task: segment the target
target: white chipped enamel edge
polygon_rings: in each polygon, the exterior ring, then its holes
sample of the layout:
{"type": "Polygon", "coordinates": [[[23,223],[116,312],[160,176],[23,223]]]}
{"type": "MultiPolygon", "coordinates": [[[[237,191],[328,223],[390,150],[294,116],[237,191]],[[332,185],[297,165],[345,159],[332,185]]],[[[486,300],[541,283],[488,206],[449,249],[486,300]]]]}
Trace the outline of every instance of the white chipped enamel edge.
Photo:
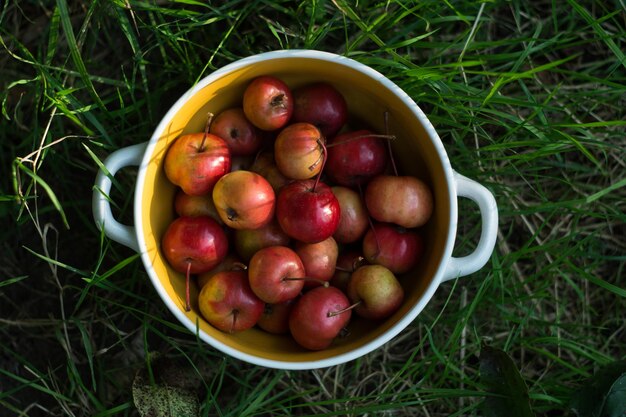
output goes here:
{"type": "Polygon", "coordinates": [[[444,281],[468,275],[477,271],[485,265],[491,256],[496,240],[498,225],[498,213],[495,199],[491,192],[482,185],[475,181],[455,172],[454,173],[457,195],[461,197],[469,198],[477,204],[481,215],[481,234],[476,249],[470,254],[461,258],[451,257],[446,268],[443,279],[444,281]]]}
{"type": "Polygon", "coordinates": [[[247,354],[225,345],[197,328],[196,324],[190,319],[168,295],[153,269],[147,251],[141,217],[142,195],[141,191],[145,178],[146,167],[159,137],[186,101],[200,90],[229,72],[245,67],[260,61],[282,58],[305,58],[329,61],[333,63],[349,67],[367,75],[400,98],[413,112],[427,132],[441,159],[446,178],[446,183],[453,184],[453,172],[445,149],[433,126],[422,111],[406,93],[380,73],[352,59],[326,52],[307,50],[286,50],[265,53],[242,59],[217,70],[203,79],[179,99],[166,114],[156,129],[147,147],[144,158],[140,166],[134,204],[135,225],[139,242],[139,248],[145,267],[156,290],[168,308],[182,324],[186,326],[191,332],[199,334],[200,338],[215,348],[235,358],[254,364],[270,368],[299,370],[323,368],[347,362],[362,356],[378,348],[393,338],[413,321],[426,305],[443,279],[446,264],[451,255],[456,235],[457,217],[457,198],[454,187],[450,186],[447,191],[450,204],[450,214],[451,222],[447,241],[440,266],[420,301],[397,323],[381,336],[354,350],[323,360],[300,362],[277,361],[247,354]]]}
{"type": "Polygon", "coordinates": [[[135,166],[140,164],[146,150],[147,142],[117,150],[107,157],[103,163],[105,169],[99,169],[95,182],[92,197],[92,207],[93,215],[96,225],[102,230],[104,230],[106,236],[136,251],[139,251],[138,239],[135,233],[135,227],[121,224],[113,217],[109,199],[112,183],[111,178],[121,169],[128,166],[135,166]]]}

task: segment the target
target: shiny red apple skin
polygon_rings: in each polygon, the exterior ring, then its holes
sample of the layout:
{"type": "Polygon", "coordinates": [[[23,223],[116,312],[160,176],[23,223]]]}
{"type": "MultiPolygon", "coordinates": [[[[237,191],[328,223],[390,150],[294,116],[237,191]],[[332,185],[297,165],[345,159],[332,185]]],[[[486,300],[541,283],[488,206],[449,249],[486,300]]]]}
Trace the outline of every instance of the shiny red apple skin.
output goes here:
{"type": "Polygon", "coordinates": [[[240,170],[231,172],[223,176],[216,184],[212,193],[213,201],[220,217],[225,224],[234,229],[256,229],[272,221],[275,209],[275,193],[268,181],[260,175],[250,171],[240,170]]]}
{"type": "Polygon", "coordinates": [[[169,147],[166,153],[164,163],[164,170],[167,178],[174,184],[183,189],[186,194],[193,195],[201,195],[211,192],[216,182],[231,169],[231,155],[226,142],[220,137],[210,134],[199,133],[193,133],[178,137],[169,147]]]}
{"type": "Polygon", "coordinates": [[[385,171],[389,157],[385,138],[373,137],[371,131],[364,129],[340,134],[329,140],[327,144],[327,157],[325,171],[332,181],[339,185],[348,186],[363,185],[376,175],[380,175],[385,171]]]}
{"type": "Polygon", "coordinates": [[[424,245],[423,238],[415,230],[407,229],[388,223],[376,223],[373,228],[368,231],[363,239],[362,244],[363,255],[369,263],[382,265],[388,268],[395,274],[402,274],[411,270],[421,258],[424,250],[424,245]]]}
{"type": "Polygon", "coordinates": [[[309,123],[294,123],[284,128],[278,135],[274,144],[274,156],[276,164],[281,173],[288,178],[298,180],[303,180],[311,178],[319,174],[322,169],[324,155],[322,145],[320,144],[323,139],[318,128],[309,123]]]}
{"type": "Polygon", "coordinates": [[[289,87],[280,79],[273,76],[266,75],[260,76],[252,80],[245,90],[243,96],[243,110],[247,119],[254,125],[260,129],[268,131],[276,130],[285,126],[289,121],[293,112],[293,95],[289,87]]]}
{"type": "Polygon", "coordinates": [[[265,331],[274,334],[284,334],[289,333],[289,316],[297,298],[293,298],[284,302],[276,304],[266,304],[264,311],[257,323],[258,327],[265,331]]]}
{"type": "Polygon", "coordinates": [[[297,296],[303,288],[304,280],[288,280],[285,278],[305,278],[305,273],[304,266],[296,253],[288,247],[282,246],[272,246],[261,249],[254,254],[249,263],[248,270],[248,274],[250,285],[255,294],[266,303],[273,304],[284,302],[297,296]]]}
{"type": "Polygon", "coordinates": [[[404,289],[393,273],[386,267],[379,265],[365,265],[358,268],[352,275],[348,284],[347,293],[348,297],[352,303],[360,302],[355,308],[355,313],[360,316],[368,319],[377,320],[383,319],[389,317],[399,309],[404,299],[404,289]]]}
{"type": "Polygon", "coordinates": [[[315,243],[324,240],[333,235],[339,223],[340,211],[340,206],[330,187],[324,183],[313,180],[302,180],[290,183],[282,187],[277,196],[276,215],[278,222],[283,230],[292,238],[307,243],[315,243]]]}
{"type": "Polygon", "coordinates": [[[229,248],[229,243],[223,228],[214,220],[206,215],[197,217],[178,217],[169,224],[162,238],[161,245],[164,256],[170,265],[178,272],[186,273],[190,263],[189,273],[194,274],[205,272],[217,266],[227,255],[229,248]]]}
{"type": "Polygon", "coordinates": [[[333,236],[337,242],[344,244],[352,243],[357,241],[363,237],[369,226],[368,213],[364,202],[360,194],[356,191],[350,188],[342,186],[333,186],[332,190],[339,203],[341,213],[338,227],[333,236]]]}
{"type": "MultiPolygon", "coordinates": [[[[295,250],[302,262],[304,266],[306,276],[317,280],[326,281],[330,281],[334,274],[338,256],[339,250],[337,243],[332,236],[320,242],[314,243],[295,242],[295,250]]],[[[322,284],[315,281],[306,281],[304,287],[314,287],[322,284]]]]}
{"type": "Polygon", "coordinates": [[[228,146],[232,156],[247,156],[252,155],[260,149],[263,143],[261,135],[258,134],[256,128],[246,117],[242,108],[237,107],[227,109],[219,113],[212,121],[209,132],[224,139],[228,146]]]}
{"type": "Polygon", "coordinates": [[[256,325],[264,310],[265,305],[252,291],[245,271],[237,270],[220,272],[212,276],[202,288],[198,297],[199,308],[202,315],[211,325],[224,332],[235,333],[246,330],[256,325]]]}
{"type": "Polygon", "coordinates": [[[342,94],[331,84],[323,82],[317,82],[297,88],[293,91],[294,103],[292,122],[308,122],[318,127],[325,138],[329,138],[335,135],[346,124],[348,117],[348,109],[346,101],[342,94]]]}
{"type": "Polygon", "coordinates": [[[365,203],[368,211],[374,219],[383,222],[394,223],[406,228],[413,228],[423,226],[432,216],[434,205],[434,198],[431,190],[425,182],[413,176],[380,175],[374,178],[368,183],[364,195],[365,203]]]}
{"type": "Polygon", "coordinates": [[[290,237],[285,233],[274,218],[270,222],[265,225],[255,229],[245,229],[235,230],[233,237],[233,244],[236,251],[243,261],[248,262],[257,251],[263,248],[271,246],[288,246],[291,241],[290,237]]]}
{"type": "Polygon", "coordinates": [[[298,299],[289,316],[289,326],[291,334],[296,342],[301,346],[310,350],[320,350],[328,348],[351,319],[351,309],[335,315],[331,314],[348,308],[350,303],[346,295],[337,288],[330,286],[328,287],[316,287],[305,293],[298,299]]]}

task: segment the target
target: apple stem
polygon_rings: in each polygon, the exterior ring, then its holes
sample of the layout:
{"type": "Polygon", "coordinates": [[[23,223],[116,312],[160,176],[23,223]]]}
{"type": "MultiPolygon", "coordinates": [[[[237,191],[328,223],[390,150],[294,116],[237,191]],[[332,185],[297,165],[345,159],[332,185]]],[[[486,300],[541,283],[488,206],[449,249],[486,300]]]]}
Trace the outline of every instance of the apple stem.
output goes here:
{"type": "MultiPolygon", "coordinates": [[[[395,176],[398,176],[398,172],[392,150],[391,143],[390,141],[387,141],[387,145],[388,151],[390,157],[391,163],[395,176]]],[[[389,112],[385,110],[384,115],[384,124],[385,134],[389,136],[389,112]]]]}
{"type": "Polygon", "coordinates": [[[332,311],[327,313],[327,317],[333,317],[346,312],[353,309],[362,303],[362,300],[360,300],[355,303],[343,309],[335,311],[332,311]]]}
{"type": "Polygon", "coordinates": [[[327,158],[327,149],[325,144],[324,143],[324,139],[323,141],[321,138],[317,140],[317,143],[321,146],[322,150],[322,166],[316,178],[312,191],[315,192],[316,188],[320,181],[321,176],[323,172],[324,168],[327,158]]]}
{"type": "Polygon", "coordinates": [[[389,141],[395,140],[397,136],[393,135],[383,134],[367,134],[365,135],[361,135],[352,137],[336,142],[326,145],[327,148],[333,147],[342,144],[355,140],[366,138],[377,138],[386,139],[389,141]]]}
{"type": "Polygon", "coordinates": [[[230,331],[229,332],[230,334],[234,333],[235,328],[239,311],[238,309],[234,309],[232,313],[233,315],[233,319],[230,331]]]}
{"type": "Polygon", "coordinates": [[[248,269],[248,267],[246,264],[236,261],[238,262],[233,262],[231,269],[232,270],[242,270],[244,271],[248,269]]]}
{"type": "Polygon", "coordinates": [[[191,312],[190,299],[190,278],[191,262],[189,261],[187,262],[186,279],[186,293],[185,291],[186,297],[186,301],[185,311],[189,312],[190,310],[191,312]]]}
{"type": "Polygon", "coordinates": [[[305,281],[316,282],[323,286],[324,287],[329,287],[329,282],[324,280],[311,277],[285,277],[280,281],[305,281]]]}
{"type": "Polygon", "coordinates": [[[208,112],[207,117],[207,121],[205,125],[204,133],[198,152],[203,152],[206,139],[209,132],[212,121],[213,121],[214,115],[212,112],[208,112]]]}

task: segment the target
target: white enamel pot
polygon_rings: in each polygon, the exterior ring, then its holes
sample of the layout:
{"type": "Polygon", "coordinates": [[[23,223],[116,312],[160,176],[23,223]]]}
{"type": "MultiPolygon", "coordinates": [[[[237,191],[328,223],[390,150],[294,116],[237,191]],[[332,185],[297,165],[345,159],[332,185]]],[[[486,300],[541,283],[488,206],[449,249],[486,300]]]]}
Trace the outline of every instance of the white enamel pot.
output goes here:
{"type": "MultiPolygon", "coordinates": [[[[442,282],[470,274],[482,268],[490,258],[496,240],[498,213],[494,197],[484,186],[454,171],[439,136],[422,110],[405,92],[383,75],[369,67],[346,57],[314,50],[286,50],[260,54],[236,61],[208,75],[182,96],[171,108],[158,125],[149,141],[118,150],[107,158],[96,179],[93,198],[93,214],[96,222],[108,237],[137,251],[157,293],[174,316],[186,327],[214,348],[241,360],[266,367],[286,369],[314,369],[345,363],[375,350],[403,331],[418,315],[431,299],[442,282]],[[398,138],[392,143],[397,165],[403,173],[416,176],[426,181],[433,191],[435,209],[432,217],[422,231],[425,237],[426,249],[422,259],[412,271],[399,277],[406,293],[403,305],[392,317],[375,323],[356,318],[349,323],[349,335],[336,339],[330,348],[320,351],[308,351],[300,347],[288,336],[275,336],[255,328],[236,334],[227,334],[215,329],[203,320],[195,302],[191,311],[185,312],[185,281],[183,275],[169,267],[160,250],[160,240],[166,228],[175,216],[172,201],[176,189],[166,178],[163,171],[163,159],[168,146],[183,133],[202,132],[208,112],[216,114],[221,110],[241,104],[241,97],[246,86],[255,76],[271,74],[284,80],[293,88],[315,81],[328,81],[341,91],[353,116],[368,123],[375,131],[384,132],[384,113],[388,111],[390,133],[398,138]],[[133,207],[134,225],[121,225],[112,215],[109,196],[112,178],[121,168],[137,165],[138,171],[133,207]],[[479,242],[471,254],[461,257],[452,257],[457,231],[459,197],[467,198],[476,203],[481,219],[481,232],[479,242]]],[[[192,301],[198,290],[192,287],[192,301]]]]}

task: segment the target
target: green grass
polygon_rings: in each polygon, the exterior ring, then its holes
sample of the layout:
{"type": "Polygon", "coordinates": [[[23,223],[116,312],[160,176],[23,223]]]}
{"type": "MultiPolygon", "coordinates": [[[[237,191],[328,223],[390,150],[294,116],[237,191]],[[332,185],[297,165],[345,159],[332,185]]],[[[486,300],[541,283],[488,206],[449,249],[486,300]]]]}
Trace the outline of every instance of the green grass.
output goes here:
{"type": "MultiPolygon", "coordinates": [[[[4,226],[0,232],[0,405],[1,415],[40,416],[139,415],[133,400],[133,379],[156,361],[178,365],[166,377],[197,390],[203,416],[302,415],[405,415],[442,416],[480,415],[485,392],[478,371],[482,343],[505,350],[513,359],[529,389],[532,408],[537,415],[563,416],[575,391],[603,365],[625,358],[626,264],[626,6],[623,1],[433,1],[170,1],[101,0],[89,2],[7,0],[0,7],[0,215],[4,226]],[[118,148],[146,141],[173,101],[202,77],[239,58],[281,48],[313,48],[347,55],[382,72],[411,95],[432,120],[457,171],[486,185],[496,196],[500,213],[499,239],[489,265],[469,277],[443,284],[420,316],[394,340],[369,355],[343,365],[315,371],[289,372],[259,368],[224,356],[196,339],[167,312],[150,283],[136,254],[101,235],[91,217],[91,191],[100,160],[118,148]]],[[[468,253],[477,241],[479,219],[473,204],[462,200],[456,255],[468,253]]],[[[134,173],[118,174],[112,196],[116,217],[130,224],[134,173]]]]}

